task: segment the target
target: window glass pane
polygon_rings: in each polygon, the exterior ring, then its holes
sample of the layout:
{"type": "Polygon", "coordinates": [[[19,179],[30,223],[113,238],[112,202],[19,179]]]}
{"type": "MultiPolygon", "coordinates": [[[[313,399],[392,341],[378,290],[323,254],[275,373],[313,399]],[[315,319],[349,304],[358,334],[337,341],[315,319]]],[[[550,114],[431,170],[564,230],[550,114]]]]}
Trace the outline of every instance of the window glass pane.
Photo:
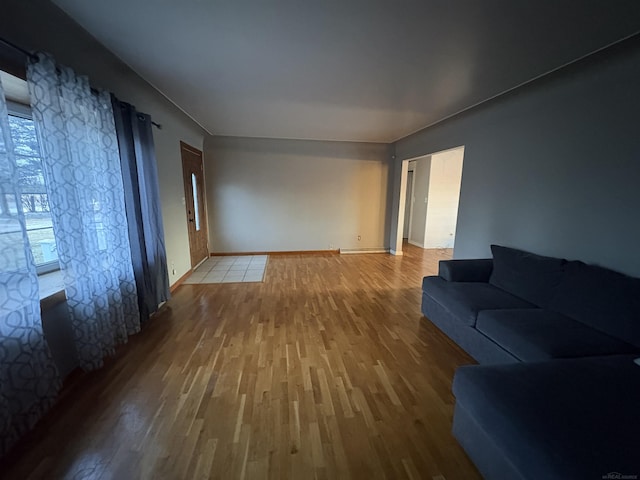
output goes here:
{"type": "Polygon", "coordinates": [[[36,136],[34,123],[31,119],[10,115],[9,117],[10,129],[14,147],[14,153],[20,156],[35,157],[39,157],[39,149],[36,136]]]}
{"type": "Polygon", "coordinates": [[[194,207],[195,227],[196,231],[200,231],[200,218],[199,211],[198,194],[196,177],[194,173],[192,173],[192,186],[194,202],[194,207]]]}
{"type": "Polygon", "coordinates": [[[25,215],[27,232],[36,265],[40,265],[52,262],[57,262],[58,258],[49,205],[34,124],[31,119],[9,115],[9,123],[14,144],[14,151],[18,168],[22,208],[25,215]]]}

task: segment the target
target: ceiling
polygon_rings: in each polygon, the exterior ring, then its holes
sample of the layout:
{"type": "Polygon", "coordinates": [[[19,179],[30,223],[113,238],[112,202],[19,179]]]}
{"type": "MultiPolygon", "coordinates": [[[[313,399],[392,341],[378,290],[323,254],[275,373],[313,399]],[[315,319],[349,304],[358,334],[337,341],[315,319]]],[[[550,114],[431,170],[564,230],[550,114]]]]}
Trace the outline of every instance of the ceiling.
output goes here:
{"type": "Polygon", "coordinates": [[[640,31],[640,2],[636,0],[364,0],[283,1],[265,0],[243,1],[189,0],[52,0],[95,37],[213,135],[357,141],[392,142],[628,36],[640,31]]]}

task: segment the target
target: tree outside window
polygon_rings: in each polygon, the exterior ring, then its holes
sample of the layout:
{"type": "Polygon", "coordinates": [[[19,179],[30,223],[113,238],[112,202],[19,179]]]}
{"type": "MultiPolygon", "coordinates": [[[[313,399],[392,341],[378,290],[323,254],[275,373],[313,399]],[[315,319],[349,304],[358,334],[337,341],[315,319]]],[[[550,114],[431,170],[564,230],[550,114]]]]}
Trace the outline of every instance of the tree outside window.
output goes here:
{"type": "Polygon", "coordinates": [[[22,208],[25,215],[27,232],[35,262],[40,271],[56,269],[58,265],[58,258],[45,182],[35,128],[33,121],[25,116],[9,114],[9,122],[14,148],[14,152],[18,169],[22,208]]]}

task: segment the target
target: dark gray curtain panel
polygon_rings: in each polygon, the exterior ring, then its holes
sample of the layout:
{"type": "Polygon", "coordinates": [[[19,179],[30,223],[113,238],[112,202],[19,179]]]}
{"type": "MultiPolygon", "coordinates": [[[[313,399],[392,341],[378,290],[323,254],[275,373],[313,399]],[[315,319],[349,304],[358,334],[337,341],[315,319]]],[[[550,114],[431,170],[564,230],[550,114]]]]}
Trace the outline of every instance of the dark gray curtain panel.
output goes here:
{"type": "Polygon", "coordinates": [[[129,229],[129,236],[134,273],[138,292],[138,300],[141,318],[145,320],[157,309],[159,304],[170,297],[164,231],[160,203],[159,188],[151,119],[149,115],[136,111],[135,107],[112,96],[113,109],[121,161],[125,194],[125,204],[129,229]]]}

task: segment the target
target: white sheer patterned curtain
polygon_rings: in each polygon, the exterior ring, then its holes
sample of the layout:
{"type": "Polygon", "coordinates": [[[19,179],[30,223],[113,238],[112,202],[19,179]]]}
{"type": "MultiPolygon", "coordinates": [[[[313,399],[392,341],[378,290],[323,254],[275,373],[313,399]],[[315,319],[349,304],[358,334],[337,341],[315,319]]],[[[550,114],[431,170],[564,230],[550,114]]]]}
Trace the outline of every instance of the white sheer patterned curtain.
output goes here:
{"type": "Polygon", "coordinates": [[[41,324],[39,292],[35,266],[28,240],[18,184],[18,176],[14,154],[14,146],[10,134],[6,104],[0,81],[0,458],[4,455],[20,436],[31,428],[53,403],[60,387],[58,373],[44,338],[41,324]]]}
{"type": "Polygon", "coordinates": [[[78,357],[83,370],[92,370],[102,366],[104,356],[112,354],[117,344],[126,342],[128,336],[140,331],[140,322],[128,235],[121,168],[110,95],[106,92],[96,93],[91,90],[87,77],[78,76],[69,68],[56,65],[51,55],[38,54],[39,61],[30,61],[27,71],[33,118],[38,136],[60,262],[78,357]]]}

